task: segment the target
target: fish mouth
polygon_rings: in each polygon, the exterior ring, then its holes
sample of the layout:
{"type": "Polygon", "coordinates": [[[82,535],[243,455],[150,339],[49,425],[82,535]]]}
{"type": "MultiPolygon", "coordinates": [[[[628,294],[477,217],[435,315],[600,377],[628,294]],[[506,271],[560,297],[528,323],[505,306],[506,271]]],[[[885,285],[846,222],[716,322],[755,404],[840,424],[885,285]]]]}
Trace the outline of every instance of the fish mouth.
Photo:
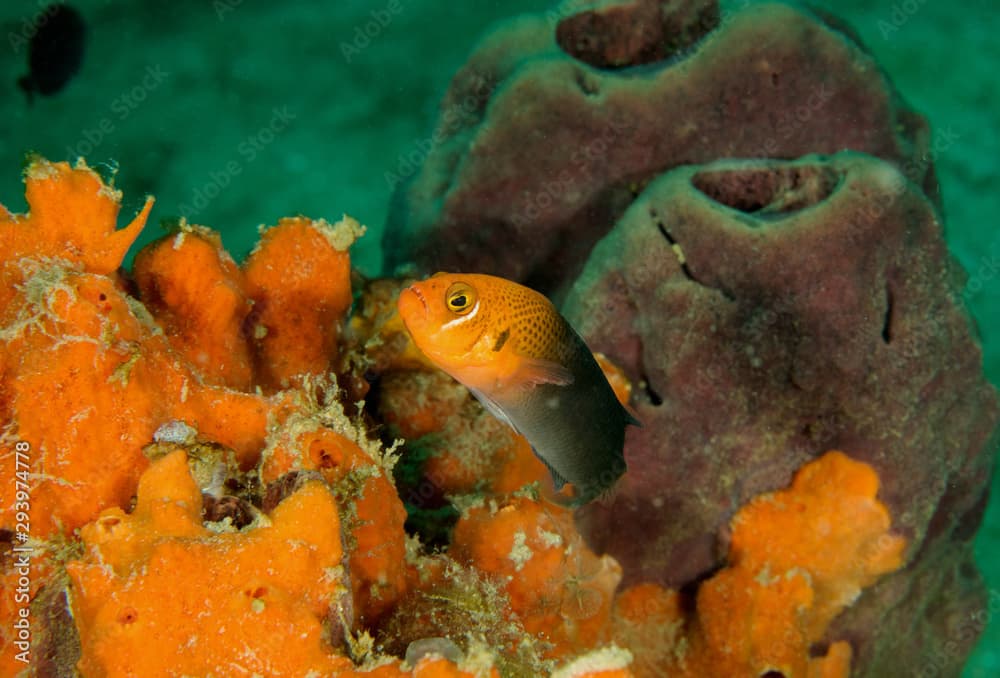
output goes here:
{"type": "Polygon", "coordinates": [[[414,322],[424,323],[429,314],[429,307],[426,299],[419,289],[413,286],[402,289],[398,298],[397,307],[405,325],[406,323],[409,329],[409,323],[414,322]]]}
{"type": "Polygon", "coordinates": [[[425,298],[419,289],[415,286],[411,286],[407,288],[407,289],[415,294],[422,304],[426,313],[428,307],[427,302],[425,298]]]}
{"type": "Polygon", "coordinates": [[[405,289],[408,292],[412,292],[418,297],[416,298],[420,300],[420,304],[424,307],[424,313],[428,312],[427,311],[427,301],[424,297],[419,288],[414,285],[411,285],[405,289]]]}

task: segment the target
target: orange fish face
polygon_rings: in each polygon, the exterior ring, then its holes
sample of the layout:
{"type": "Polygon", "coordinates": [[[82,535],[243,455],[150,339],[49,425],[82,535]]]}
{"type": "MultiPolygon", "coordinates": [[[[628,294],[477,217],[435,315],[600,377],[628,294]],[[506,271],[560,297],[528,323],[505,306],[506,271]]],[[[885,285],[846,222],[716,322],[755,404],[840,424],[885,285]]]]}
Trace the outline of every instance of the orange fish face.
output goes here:
{"type": "Polygon", "coordinates": [[[559,331],[565,323],[546,298],[535,291],[504,279],[480,274],[440,274],[413,284],[401,293],[398,303],[400,315],[418,348],[436,365],[469,388],[489,396],[502,397],[499,392],[514,386],[549,380],[566,380],[565,371],[552,361],[566,333],[559,331]]]}
{"type": "Polygon", "coordinates": [[[431,278],[415,283],[400,293],[398,308],[403,321],[418,347],[433,361],[450,374],[457,369],[480,366],[491,361],[490,352],[482,350],[492,337],[490,326],[489,294],[481,295],[476,275],[439,274],[431,278]]]}

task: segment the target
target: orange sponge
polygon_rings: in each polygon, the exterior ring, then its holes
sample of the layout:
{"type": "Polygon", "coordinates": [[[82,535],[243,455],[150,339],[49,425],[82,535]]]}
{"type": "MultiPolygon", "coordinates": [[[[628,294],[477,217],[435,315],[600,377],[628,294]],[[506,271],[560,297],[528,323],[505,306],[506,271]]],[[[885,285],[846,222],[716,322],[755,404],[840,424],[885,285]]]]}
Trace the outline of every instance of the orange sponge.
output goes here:
{"type": "MultiPolygon", "coordinates": [[[[11,435],[0,444],[0,474],[13,478],[15,457],[7,448],[15,437],[31,445],[31,528],[34,538],[45,538],[62,529],[69,531],[93,519],[102,508],[127,504],[147,463],[141,451],[162,424],[182,419],[210,438],[235,450],[244,467],[255,463],[263,444],[268,405],[260,396],[206,386],[174,352],[145,309],[127,296],[107,273],[113,271],[145,219],[145,210],[125,232],[113,230],[120,197],[87,168],[37,161],[27,169],[30,216],[10,216],[0,224],[0,261],[5,277],[0,308],[0,385],[4,425],[11,435]]],[[[0,488],[0,528],[12,527],[13,483],[1,483],[0,488]]]]}
{"type": "Polygon", "coordinates": [[[131,516],[112,508],[80,531],[87,552],[83,559],[66,564],[71,581],[72,612],[79,630],[82,652],[78,668],[83,675],[129,676],[230,675],[235,672],[298,676],[314,671],[326,673],[353,666],[348,660],[332,655],[323,632],[323,620],[334,615],[344,586],[338,511],[330,493],[321,481],[307,484],[285,500],[271,514],[269,522],[243,532],[214,533],[201,525],[201,495],[187,468],[186,454],[179,450],[154,463],[140,481],[136,507],[131,516]]]}
{"type": "MultiPolygon", "coordinates": [[[[876,498],[879,482],[873,469],[834,450],[799,470],[789,490],[759,497],[741,510],[733,520],[729,567],[711,580],[699,591],[698,604],[705,650],[714,666],[747,667],[755,676],[773,670],[788,676],[804,676],[814,670],[809,664],[824,664],[825,658],[809,659],[809,646],[821,639],[832,619],[855,600],[863,588],[902,565],[906,539],[888,533],[891,523],[887,509],[876,498]],[[753,611],[755,622],[749,630],[733,610],[753,611]]],[[[845,648],[840,647],[831,659],[835,664],[845,648]]]]}
{"type": "Polygon", "coordinates": [[[208,229],[182,223],[178,232],[146,247],[136,256],[133,274],[145,306],[155,317],[166,333],[173,348],[195,369],[205,382],[248,391],[252,381],[252,363],[248,344],[243,335],[243,323],[250,310],[242,273],[222,246],[219,235],[208,229]]]}
{"type": "Polygon", "coordinates": [[[320,389],[312,380],[305,379],[302,392],[289,393],[278,412],[261,465],[261,480],[270,485],[292,471],[318,471],[333,489],[341,506],[344,530],[351,547],[349,557],[351,580],[354,596],[354,619],[368,626],[393,607],[406,590],[407,568],[405,561],[406,539],[404,528],[406,513],[391,481],[389,457],[346,417],[340,404],[334,399],[321,403],[304,395],[320,389]]]}
{"type": "Polygon", "coordinates": [[[99,176],[80,161],[74,170],[66,162],[52,163],[40,158],[32,160],[25,172],[26,196],[30,211],[27,215],[13,215],[0,205],[0,310],[6,307],[17,291],[15,286],[24,280],[18,262],[23,257],[58,259],[68,268],[109,276],[119,267],[128,249],[142,229],[154,201],[148,197],[142,210],[125,229],[115,231],[121,196],[119,192],[104,184],[99,176]]]}
{"type": "Polygon", "coordinates": [[[613,594],[621,578],[621,568],[610,556],[597,557],[586,545],[574,525],[571,512],[565,508],[532,500],[522,496],[514,496],[502,507],[481,505],[470,508],[463,514],[455,528],[450,552],[459,562],[468,564],[495,578],[509,597],[512,610],[518,615],[526,630],[551,644],[549,656],[565,657],[594,648],[604,640],[609,630],[613,594]]]}
{"type": "Polygon", "coordinates": [[[250,255],[244,266],[248,292],[254,303],[251,331],[257,352],[258,383],[267,390],[275,390],[293,385],[294,378],[303,374],[322,374],[329,370],[344,317],[352,302],[348,248],[365,230],[356,220],[346,216],[334,226],[322,220],[315,221],[302,217],[281,219],[276,227],[264,231],[259,245],[250,255]]]}

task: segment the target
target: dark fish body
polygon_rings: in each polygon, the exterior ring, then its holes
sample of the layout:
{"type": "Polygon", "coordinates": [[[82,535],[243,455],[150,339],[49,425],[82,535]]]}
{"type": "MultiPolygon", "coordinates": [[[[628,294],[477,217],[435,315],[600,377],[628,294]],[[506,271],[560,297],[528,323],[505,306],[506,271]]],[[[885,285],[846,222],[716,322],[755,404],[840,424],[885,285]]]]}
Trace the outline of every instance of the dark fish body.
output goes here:
{"type": "Polygon", "coordinates": [[[525,389],[522,399],[505,402],[503,411],[512,426],[528,439],[537,457],[548,467],[557,490],[567,481],[577,489],[571,503],[583,504],[593,500],[610,489],[626,470],[623,450],[626,425],[638,423],[620,403],[589,348],[570,325],[561,317],[565,339],[562,343],[560,362],[567,367],[573,378],[571,383],[563,385],[544,383],[525,389]]]}
{"type": "Polygon", "coordinates": [[[49,96],[61,90],[79,70],[82,62],[86,36],[86,29],[81,15],[73,8],[64,4],[57,4],[46,8],[34,21],[38,28],[29,43],[29,72],[17,82],[31,100],[33,93],[49,96]]]}

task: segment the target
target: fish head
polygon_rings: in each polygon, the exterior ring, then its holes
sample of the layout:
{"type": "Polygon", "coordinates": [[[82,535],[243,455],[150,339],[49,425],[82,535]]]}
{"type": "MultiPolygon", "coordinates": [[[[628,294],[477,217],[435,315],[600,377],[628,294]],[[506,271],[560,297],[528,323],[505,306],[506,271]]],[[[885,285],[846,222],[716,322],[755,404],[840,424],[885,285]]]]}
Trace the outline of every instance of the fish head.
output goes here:
{"type": "Polygon", "coordinates": [[[489,350],[484,348],[489,339],[490,318],[489,297],[477,275],[440,273],[430,278],[414,283],[400,293],[397,306],[402,320],[417,346],[434,362],[446,371],[481,362],[488,357],[489,350]]]}
{"type": "Polygon", "coordinates": [[[524,390],[541,383],[568,384],[573,379],[566,367],[553,360],[552,355],[562,336],[558,330],[563,322],[549,301],[536,292],[508,280],[483,274],[440,274],[413,284],[400,294],[398,305],[400,315],[416,345],[430,361],[481,396],[502,400],[525,394],[524,390]]]}

